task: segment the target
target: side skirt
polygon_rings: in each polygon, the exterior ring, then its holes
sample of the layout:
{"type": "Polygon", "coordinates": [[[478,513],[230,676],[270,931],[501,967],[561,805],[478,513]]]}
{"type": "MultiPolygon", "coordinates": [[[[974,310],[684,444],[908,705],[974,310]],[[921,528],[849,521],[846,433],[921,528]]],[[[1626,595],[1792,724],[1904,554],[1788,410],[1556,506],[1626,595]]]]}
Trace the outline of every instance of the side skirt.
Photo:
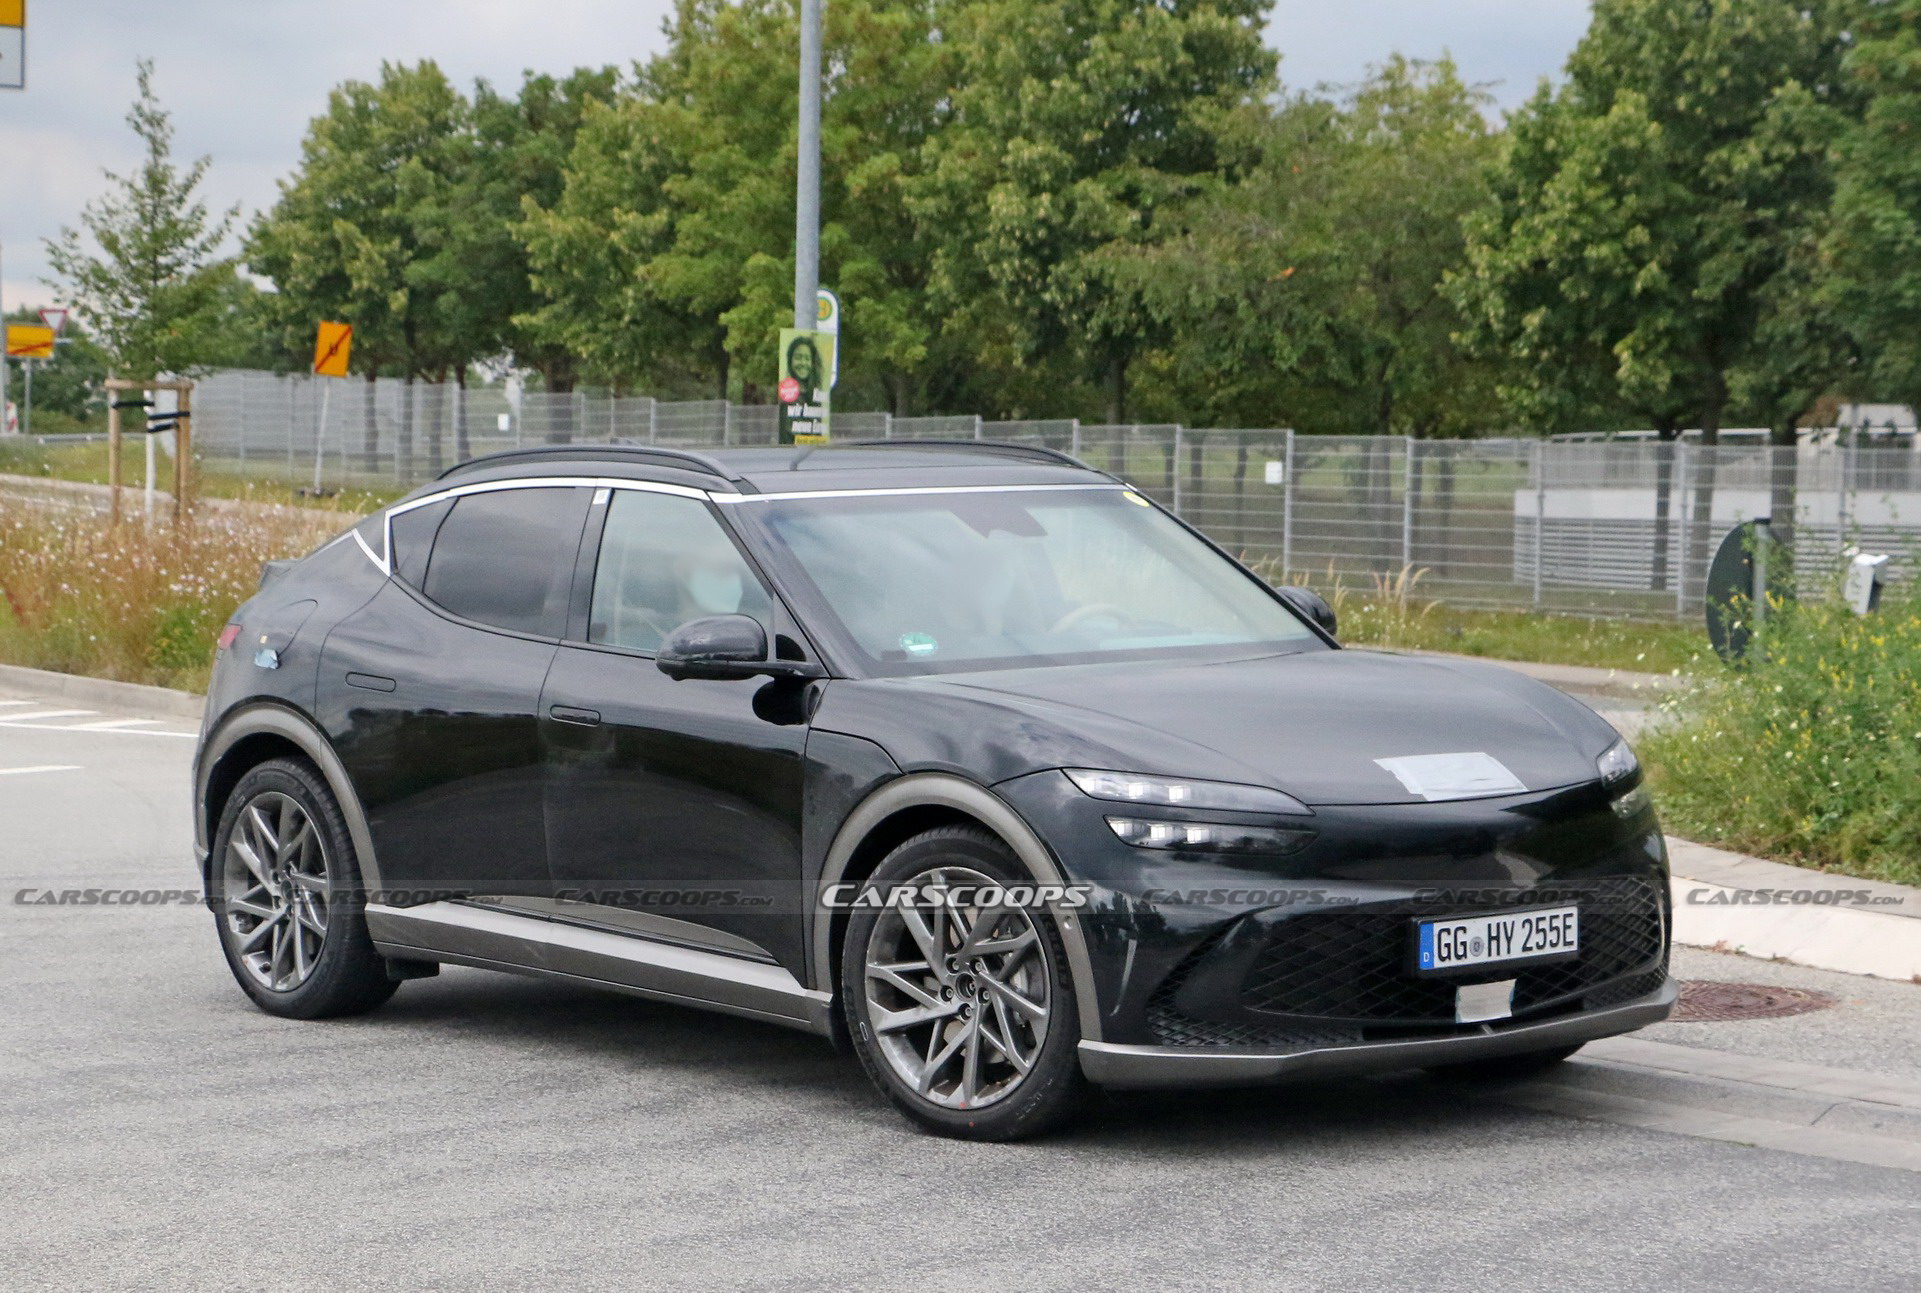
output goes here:
{"type": "Polygon", "coordinates": [[[370,935],[382,956],[407,960],[431,960],[563,980],[775,1023],[829,1037],[831,994],[808,990],[779,966],[672,944],[454,902],[436,902],[406,909],[371,903],[364,909],[370,935]]]}

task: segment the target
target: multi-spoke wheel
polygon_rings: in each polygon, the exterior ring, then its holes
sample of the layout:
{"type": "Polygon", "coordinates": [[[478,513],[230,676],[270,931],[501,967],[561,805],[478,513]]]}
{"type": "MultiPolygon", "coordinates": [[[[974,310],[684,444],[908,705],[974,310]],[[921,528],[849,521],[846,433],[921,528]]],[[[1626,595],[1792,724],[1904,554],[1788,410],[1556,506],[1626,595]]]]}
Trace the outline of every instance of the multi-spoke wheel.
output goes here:
{"type": "Polygon", "coordinates": [[[257,983],[273,991],[287,992],[306,982],[317,964],[327,936],[330,893],[327,853],[308,813],[292,796],[278,790],[263,790],[244,803],[223,855],[227,924],[238,959],[257,983]]]}
{"type": "MultiPolygon", "coordinates": [[[[1009,1096],[1032,1069],[1048,1034],[1052,986],[1034,914],[1026,909],[957,904],[885,909],[869,935],[864,973],[867,1015],[880,1049],[897,1076],[922,1098],[950,1109],[979,1109],[1009,1096]]],[[[1001,882],[966,867],[933,867],[913,882],[934,892],[953,893],[992,889],[1001,882]]]]}
{"type": "Polygon", "coordinates": [[[276,1014],[312,1018],[354,1013],[374,1007],[391,995],[396,985],[365,932],[357,861],[340,810],[323,780],[307,764],[282,758],[262,764],[245,774],[230,796],[213,843],[208,879],[222,946],[236,979],[258,1005],[276,1014]]]}
{"type": "Polygon", "coordinates": [[[948,827],[922,834],[899,847],[876,872],[866,888],[884,893],[900,885],[938,897],[922,905],[890,905],[856,912],[848,927],[842,985],[858,1049],[872,1077],[903,1111],[936,1131],[983,1139],[1008,1139],[1042,1131],[1072,1113],[1082,1089],[1076,1056],[1078,1016],[1058,934],[1044,910],[972,901],[976,895],[1030,882],[1001,841],[978,829],[948,827]]]}

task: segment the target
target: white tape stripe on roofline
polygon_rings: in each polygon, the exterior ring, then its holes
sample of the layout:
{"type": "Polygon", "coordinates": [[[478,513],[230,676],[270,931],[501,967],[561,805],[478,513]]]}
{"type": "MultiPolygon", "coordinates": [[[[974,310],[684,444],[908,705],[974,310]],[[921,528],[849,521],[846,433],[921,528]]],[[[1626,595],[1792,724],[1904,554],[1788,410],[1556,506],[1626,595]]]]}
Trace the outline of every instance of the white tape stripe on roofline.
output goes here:
{"type": "Polygon", "coordinates": [[[836,498],[991,493],[1131,490],[1131,486],[1120,483],[1095,483],[1091,483],[863,488],[711,496],[716,503],[739,504],[763,502],[836,498]]]}
{"type": "Polygon", "coordinates": [[[854,497],[989,493],[1129,490],[1133,487],[1120,483],[1099,483],[945,486],[865,488],[749,494],[718,493],[665,482],[593,476],[538,476],[452,486],[390,508],[382,517],[384,554],[376,553],[356,528],[349,532],[373,565],[389,578],[393,574],[391,525],[394,517],[440,501],[479,493],[532,488],[584,488],[662,493],[722,504],[854,497]]]}
{"type": "Polygon", "coordinates": [[[539,476],[470,483],[440,490],[389,508],[382,520],[384,555],[376,554],[356,530],[351,532],[373,564],[387,576],[393,575],[391,526],[394,517],[431,504],[472,494],[534,488],[580,488],[605,489],[618,488],[675,495],[703,500],[711,496],[705,491],[672,483],[591,476],[539,476]]]}

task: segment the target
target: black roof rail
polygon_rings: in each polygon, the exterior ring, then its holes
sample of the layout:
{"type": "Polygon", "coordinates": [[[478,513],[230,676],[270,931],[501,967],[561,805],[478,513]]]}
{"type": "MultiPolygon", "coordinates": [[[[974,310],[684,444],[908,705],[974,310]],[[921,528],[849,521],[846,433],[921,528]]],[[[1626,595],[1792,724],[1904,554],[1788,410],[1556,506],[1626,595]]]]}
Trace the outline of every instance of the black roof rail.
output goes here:
{"type": "Polygon", "coordinates": [[[618,440],[604,444],[528,446],[489,454],[456,464],[443,471],[437,479],[444,479],[462,472],[523,459],[530,460],[580,458],[631,458],[694,471],[738,484],[746,478],[719,459],[696,451],[642,444],[618,440]]]}
{"type": "Polygon", "coordinates": [[[1103,475],[1110,475],[1064,451],[1040,445],[990,439],[930,438],[905,438],[901,439],[871,439],[830,442],[833,448],[886,448],[909,449],[925,448],[998,451],[1021,453],[1103,475]]]}

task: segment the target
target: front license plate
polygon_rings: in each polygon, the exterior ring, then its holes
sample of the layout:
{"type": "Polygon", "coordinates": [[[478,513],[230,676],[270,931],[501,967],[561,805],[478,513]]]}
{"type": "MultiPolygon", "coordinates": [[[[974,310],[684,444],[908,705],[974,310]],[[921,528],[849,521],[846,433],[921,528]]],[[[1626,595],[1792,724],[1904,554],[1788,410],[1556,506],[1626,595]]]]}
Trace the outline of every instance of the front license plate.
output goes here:
{"type": "Polygon", "coordinates": [[[1416,921],[1416,971],[1422,973],[1438,973],[1493,964],[1517,964],[1572,959],[1579,953],[1579,910],[1577,905],[1510,912],[1492,915],[1416,921]]]}

